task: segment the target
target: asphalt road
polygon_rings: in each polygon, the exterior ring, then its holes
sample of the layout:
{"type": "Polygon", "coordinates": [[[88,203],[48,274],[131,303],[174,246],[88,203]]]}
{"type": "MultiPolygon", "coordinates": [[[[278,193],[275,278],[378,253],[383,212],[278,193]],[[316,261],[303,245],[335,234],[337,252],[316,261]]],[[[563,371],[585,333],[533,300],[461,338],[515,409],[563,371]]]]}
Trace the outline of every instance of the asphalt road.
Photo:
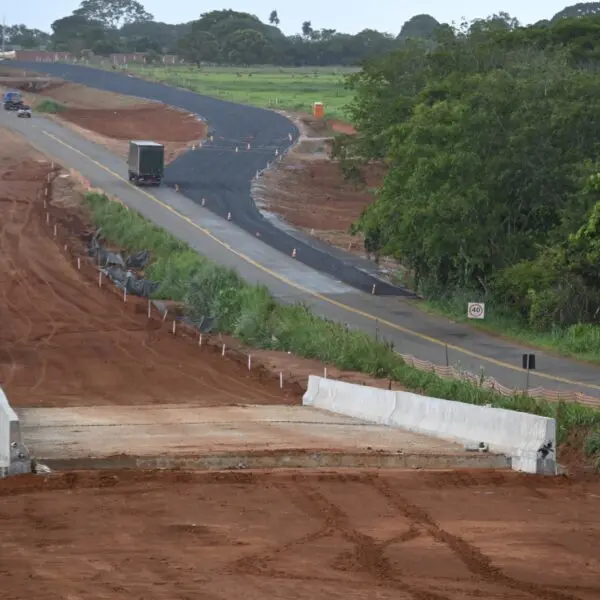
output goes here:
{"type": "MultiPolygon", "coordinates": [[[[35,115],[31,120],[19,119],[14,114],[0,111],[0,126],[7,126],[24,135],[39,150],[63,165],[76,169],[94,185],[119,198],[126,204],[189,244],[201,254],[223,265],[235,268],[247,281],[265,284],[279,300],[285,302],[306,302],[317,314],[333,320],[346,322],[350,327],[373,334],[377,330],[381,338],[393,341],[397,350],[439,364],[445,364],[447,354],[450,363],[476,373],[481,369],[504,385],[516,388],[524,388],[525,376],[520,368],[521,356],[526,349],[518,345],[498,339],[464,325],[422,313],[407,299],[389,296],[375,296],[357,291],[344,283],[319,272],[269,247],[235,225],[212,214],[186,197],[168,188],[139,189],[127,182],[127,168],[123,161],[104,148],[78,136],[72,130],[35,115]]],[[[600,367],[535,351],[537,358],[537,371],[531,374],[530,386],[559,390],[573,390],[600,397],[600,367]]]]}
{"type": "Polygon", "coordinates": [[[259,234],[263,242],[289,256],[296,248],[298,260],[363,291],[370,291],[375,283],[380,295],[412,295],[407,291],[376,278],[366,262],[340,252],[331,252],[330,247],[301,235],[293,235],[275,226],[260,213],[251,196],[251,183],[256,174],[283,154],[300,133],[290,120],[272,111],[233,103],[199,95],[188,91],[111,72],[83,66],[57,63],[35,63],[13,61],[10,66],[40,72],[98,89],[154,100],[184,109],[207,120],[214,133],[213,141],[194,152],[186,153],[168,166],[165,173],[165,185],[178,185],[181,192],[199,205],[204,197],[210,211],[224,218],[230,211],[237,226],[254,235],[259,234]],[[249,142],[252,149],[246,150],[249,142]]]}

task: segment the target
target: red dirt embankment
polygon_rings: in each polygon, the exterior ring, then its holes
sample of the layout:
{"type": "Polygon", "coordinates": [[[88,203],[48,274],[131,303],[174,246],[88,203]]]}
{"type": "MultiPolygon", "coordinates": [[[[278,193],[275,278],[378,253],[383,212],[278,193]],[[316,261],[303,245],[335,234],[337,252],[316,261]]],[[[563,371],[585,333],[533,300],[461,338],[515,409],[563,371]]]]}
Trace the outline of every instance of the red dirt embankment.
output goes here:
{"type": "Polygon", "coordinates": [[[100,472],[17,477],[0,481],[0,540],[2,597],[12,600],[35,598],[81,598],[170,600],[174,598],[220,600],[306,599],[451,600],[597,600],[600,596],[600,514],[597,508],[600,497],[600,483],[520,476],[514,473],[458,472],[294,472],[264,473],[100,472]]]}
{"type": "MultiPolygon", "coordinates": [[[[198,348],[197,344],[171,335],[159,319],[147,321],[145,303],[132,297],[125,308],[121,299],[107,289],[99,290],[97,283],[87,279],[65,255],[52,237],[52,226],[46,225],[41,190],[51,165],[15,135],[0,128],[0,147],[11,151],[0,154],[0,381],[14,406],[50,406],[118,404],[187,403],[211,405],[298,403],[301,392],[299,385],[281,391],[275,377],[258,377],[259,369],[250,374],[242,363],[222,358],[216,348],[198,348]]],[[[53,220],[58,213],[74,235],[68,247],[80,246],[80,256],[84,255],[83,244],[77,236],[85,229],[80,206],[71,198],[49,208],[53,220]]]]}
{"type": "Polygon", "coordinates": [[[128,153],[128,141],[132,139],[148,139],[164,144],[166,162],[172,161],[192,145],[206,138],[207,124],[195,116],[163,104],[129,96],[94,89],[55,78],[45,79],[36,74],[3,67],[0,70],[0,89],[8,87],[22,89],[25,100],[35,108],[44,100],[51,99],[63,106],[64,111],[46,116],[69,126],[82,136],[105,146],[125,159],[128,153]]]}
{"type": "Polygon", "coordinates": [[[200,139],[205,135],[206,127],[204,122],[200,121],[192,115],[183,112],[163,105],[146,105],[137,107],[126,107],[115,109],[69,108],[60,114],[64,118],[79,126],[109,137],[122,140],[141,139],[159,140],[163,142],[187,142],[200,139]]]}

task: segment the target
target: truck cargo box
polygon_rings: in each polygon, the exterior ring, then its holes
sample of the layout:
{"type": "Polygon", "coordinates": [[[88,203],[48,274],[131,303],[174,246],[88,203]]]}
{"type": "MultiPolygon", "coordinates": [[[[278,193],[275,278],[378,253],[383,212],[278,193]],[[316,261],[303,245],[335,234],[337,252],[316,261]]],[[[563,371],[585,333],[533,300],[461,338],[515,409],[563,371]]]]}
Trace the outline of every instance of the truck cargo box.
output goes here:
{"type": "Polygon", "coordinates": [[[164,146],[158,143],[151,141],[135,140],[137,141],[130,141],[129,150],[128,166],[129,170],[129,180],[133,181],[137,184],[146,183],[159,185],[164,175],[164,146]]]}

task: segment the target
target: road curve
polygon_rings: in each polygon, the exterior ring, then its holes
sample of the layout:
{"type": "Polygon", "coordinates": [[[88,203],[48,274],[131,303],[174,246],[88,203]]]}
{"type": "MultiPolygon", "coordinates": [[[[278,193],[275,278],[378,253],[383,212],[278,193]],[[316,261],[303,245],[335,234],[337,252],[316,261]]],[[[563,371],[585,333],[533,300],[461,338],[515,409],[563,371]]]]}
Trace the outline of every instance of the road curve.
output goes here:
{"type": "MultiPolygon", "coordinates": [[[[442,318],[422,313],[407,299],[388,296],[373,296],[356,290],[293,259],[262,243],[253,236],[168,188],[138,189],[127,181],[127,165],[108,150],[77,135],[69,128],[35,115],[31,120],[18,119],[14,114],[0,111],[0,135],[4,126],[19,132],[44,154],[78,171],[94,185],[119,198],[127,205],[184,241],[201,254],[218,263],[236,269],[245,280],[266,285],[280,302],[304,302],[317,314],[333,320],[346,322],[350,327],[373,334],[378,331],[380,337],[393,342],[397,350],[437,364],[449,363],[476,373],[481,369],[504,385],[515,388],[523,387],[526,378],[520,367],[521,355],[526,348],[442,318]]],[[[600,367],[536,351],[538,369],[530,375],[531,387],[576,391],[600,398],[600,367]]]]}
{"type": "Polygon", "coordinates": [[[291,235],[264,218],[253,201],[250,190],[253,177],[286,151],[299,135],[297,128],[289,119],[273,111],[212,98],[181,89],[128,76],[119,73],[71,64],[12,61],[9,66],[46,74],[97,89],[149,99],[184,109],[207,120],[214,134],[214,140],[199,150],[186,153],[168,166],[165,175],[165,185],[178,184],[181,192],[199,205],[205,197],[207,208],[224,219],[230,211],[233,221],[240,227],[253,235],[259,234],[263,242],[289,256],[295,247],[298,260],[359,290],[370,291],[375,283],[379,295],[412,296],[410,292],[389,284],[366,271],[368,263],[305,236],[291,235]],[[249,142],[252,150],[246,150],[249,142]]]}

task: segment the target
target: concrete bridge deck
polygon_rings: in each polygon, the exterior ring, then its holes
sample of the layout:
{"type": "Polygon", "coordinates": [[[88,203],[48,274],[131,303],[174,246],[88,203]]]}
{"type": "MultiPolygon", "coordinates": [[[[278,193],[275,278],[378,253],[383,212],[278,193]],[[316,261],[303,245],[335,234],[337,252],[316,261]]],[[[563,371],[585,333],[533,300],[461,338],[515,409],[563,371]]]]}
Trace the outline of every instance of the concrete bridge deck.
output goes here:
{"type": "Polygon", "coordinates": [[[24,442],[35,458],[53,468],[178,468],[218,469],[229,468],[326,467],[469,468],[507,468],[507,459],[503,456],[466,452],[462,446],[397,429],[376,425],[302,406],[247,406],[206,408],[187,405],[156,405],[148,407],[130,406],[119,407],[109,406],[70,408],[30,408],[18,410],[24,442]]]}

